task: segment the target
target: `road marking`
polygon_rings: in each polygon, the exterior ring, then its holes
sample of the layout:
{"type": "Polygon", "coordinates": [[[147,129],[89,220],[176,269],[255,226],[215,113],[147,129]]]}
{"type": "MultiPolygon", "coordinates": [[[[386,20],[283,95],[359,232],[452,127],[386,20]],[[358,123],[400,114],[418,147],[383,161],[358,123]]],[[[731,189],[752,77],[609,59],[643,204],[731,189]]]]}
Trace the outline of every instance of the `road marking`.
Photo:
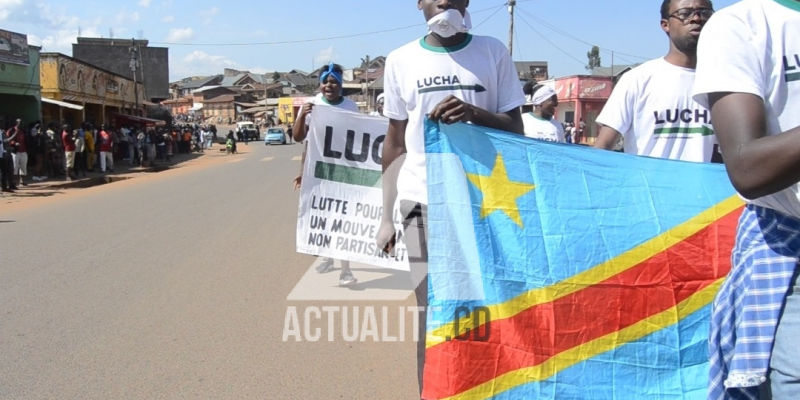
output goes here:
{"type": "Polygon", "coordinates": [[[302,156],[294,156],[292,159],[292,161],[300,161],[302,160],[302,156]]]}
{"type": "Polygon", "coordinates": [[[239,158],[237,159],[231,160],[227,163],[237,163],[245,160],[243,159],[245,158],[239,158]]]}
{"type": "Polygon", "coordinates": [[[271,161],[275,159],[275,157],[266,157],[260,161],[264,162],[268,162],[271,161]]]}

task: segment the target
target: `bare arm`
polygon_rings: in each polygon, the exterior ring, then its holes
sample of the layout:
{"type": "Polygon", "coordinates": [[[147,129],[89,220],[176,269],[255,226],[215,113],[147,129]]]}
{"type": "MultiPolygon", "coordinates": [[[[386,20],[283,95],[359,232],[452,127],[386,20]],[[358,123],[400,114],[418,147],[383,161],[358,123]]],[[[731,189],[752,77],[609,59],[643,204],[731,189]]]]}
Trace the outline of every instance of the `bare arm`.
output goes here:
{"type": "Polygon", "coordinates": [[[473,117],[472,122],[477,125],[524,135],[524,125],[519,108],[503,113],[492,113],[482,108],[474,107],[475,112],[473,117]]]}
{"type": "Polygon", "coordinates": [[[297,118],[294,123],[293,128],[293,137],[296,142],[301,142],[306,139],[307,133],[307,128],[306,119],[309,113],[313,109],[313,104],[307,102],[301,109],[297,118]]]}
{"type": "Polygon", "coordinates": [[[619,132],[607,126],[601,125],[600,131],[599,131],[597,139],[593,147],[605,150],[613,150],[615,147],[621,135],[619,132]]]}
{"type": "Polygon", "coordinates": [[[739,93],[712,93],[708,95],[715,132],[723,155],[728,174],[734,187],[745,198],[754,199],[778,192],[800,181],[800,127],[796,127],[778,135],[767,136],[766,112],[763,101],[760,97],[751,94],[739,93]]]}
{"type": "Polygon", "coordinates": [[[390,121],[383,147],[382,154],[382,168],[383,174],[382,179],[383,201],[384,210],[383,215],[383,223],[393,224],[392,216],[395,202],[397,197],[397,181],[399,169],[398,166],[392,167],[392,164],[399,158],[407,152],[405,141],[405,137],[408,120],[398,120],[390,119],[390,121]]]}
{"type": "Polygon", "coordinates": [[[437,105],[429,115],[429,119],[436,122],[440,122],[450,124],[461,121],[464,122],[471,122],[476,125],[505,131],[520,134],[524,134],[524,126],[519,108],[503,113],[494,113],[473,105],[468,104],[454,96],[450,95],[437,105]]]}

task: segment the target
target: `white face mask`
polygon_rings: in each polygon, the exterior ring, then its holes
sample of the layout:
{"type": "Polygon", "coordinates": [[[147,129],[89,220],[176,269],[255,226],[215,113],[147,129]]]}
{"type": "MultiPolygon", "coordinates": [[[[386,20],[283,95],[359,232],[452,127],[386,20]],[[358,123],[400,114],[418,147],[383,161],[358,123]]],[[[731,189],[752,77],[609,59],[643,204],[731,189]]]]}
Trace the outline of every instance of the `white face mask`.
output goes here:
{"type": "Polygon", "coordinates": [[[444,38],[451,37],[462,32],[467,32],[472,28],[471,19],[468,11],[463,15],[457,10],[453,9],[449,9],[436,15],[428,21],[429,32],[434,33],[444,38]]]}

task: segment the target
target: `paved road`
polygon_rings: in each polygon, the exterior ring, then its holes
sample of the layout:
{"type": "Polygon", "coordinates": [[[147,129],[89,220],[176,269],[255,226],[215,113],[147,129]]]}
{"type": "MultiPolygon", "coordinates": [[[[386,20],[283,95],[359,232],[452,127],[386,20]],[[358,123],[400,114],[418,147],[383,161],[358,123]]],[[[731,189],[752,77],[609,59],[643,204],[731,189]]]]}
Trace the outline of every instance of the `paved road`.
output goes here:
{"type": "MultiPolygon", "coordinates": [[[[353,290],[336,287],[338,273],[319,275],[310,270],[315,258],[294,252],[297,193],[291,190],[291,181],[299,169],[300,145],[270,147],[251,142],[243,155],[222,157],[154,175],[0,206],[0,399],[411,399],[417,392],[411,322],[405,322],[403,343],[345,342],[338,333],[334,341],[302,342],[282,342],[288,306],[295,306],[301,318],[308,306],[389,306],[389,310],[414,304],[404,275],[357,266],[355,272],[362,282],[353,290]],[[348,301],[286,300],[290,294],[321,292],[338,294],[348,301]],[[385,301],[365,301],[361,298],[385,298],[385,301]]],[[[399,317],[388,314],[389,332],[399,331],[399,317]]],[[[325,320],[312,326],[325,328],[325,320]]]]}

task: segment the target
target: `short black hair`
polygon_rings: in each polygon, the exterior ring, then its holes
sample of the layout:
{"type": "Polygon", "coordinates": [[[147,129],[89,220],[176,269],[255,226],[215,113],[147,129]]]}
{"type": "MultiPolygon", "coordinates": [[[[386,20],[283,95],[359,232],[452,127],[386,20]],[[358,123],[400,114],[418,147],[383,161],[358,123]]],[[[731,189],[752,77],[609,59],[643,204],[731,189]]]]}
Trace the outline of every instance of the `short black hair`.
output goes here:
{"type": "MultiPolygon", "coordinates": [[[[661,12],[661,19],[665,20],[669,18],[670,14],[669,10],[671,5],[671,0],[663,0],[661,7],[660,14],[661,12]]],[[[713,9],[713,2],[710,0],[706,0],[709,4],[712,9],[713,9]]]]}

